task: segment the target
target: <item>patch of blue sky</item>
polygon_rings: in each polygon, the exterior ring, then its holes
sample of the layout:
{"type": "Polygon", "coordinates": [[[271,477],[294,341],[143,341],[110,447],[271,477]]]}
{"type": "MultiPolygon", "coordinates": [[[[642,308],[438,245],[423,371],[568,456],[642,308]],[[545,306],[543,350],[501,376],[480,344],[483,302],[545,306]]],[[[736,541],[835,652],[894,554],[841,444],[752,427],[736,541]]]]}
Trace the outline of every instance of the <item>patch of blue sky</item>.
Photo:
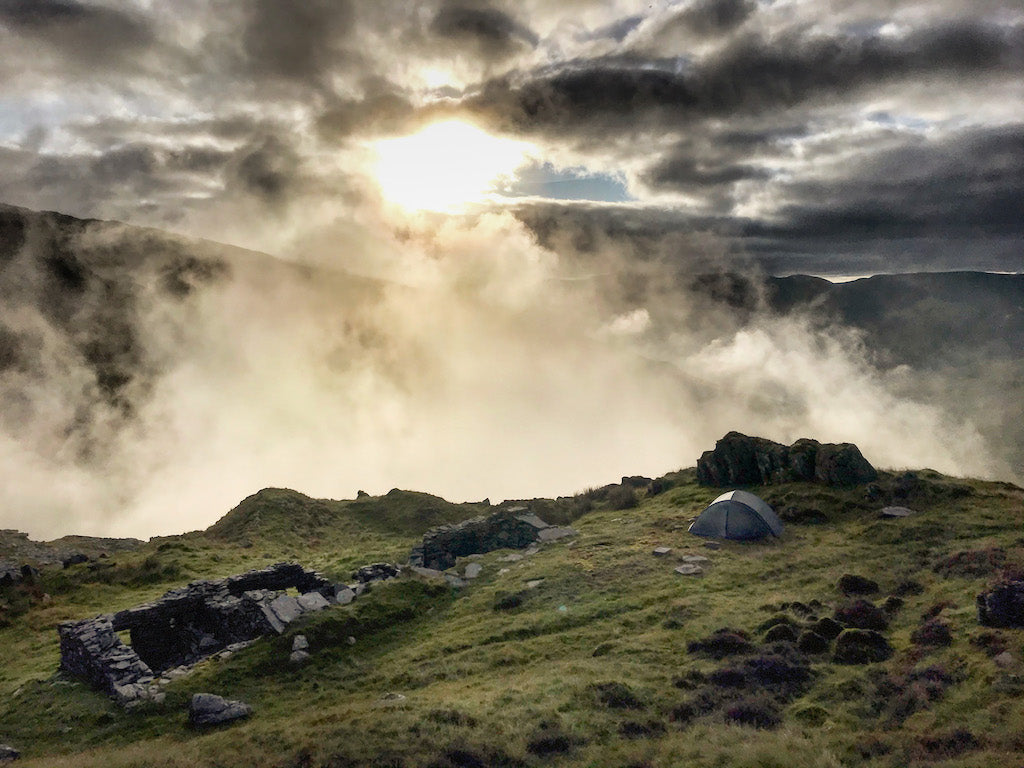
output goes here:
{"type": "Polygon", "coordinates": [[[574,200],[598,202],[629,202],[635,199],[629,192],[624,176],[590,172],[584,168],[559,169],[548,163],[531,165],[517,172],[515,179],[499,192],[506,197],[536,197],[561,200],[574,200]]]}

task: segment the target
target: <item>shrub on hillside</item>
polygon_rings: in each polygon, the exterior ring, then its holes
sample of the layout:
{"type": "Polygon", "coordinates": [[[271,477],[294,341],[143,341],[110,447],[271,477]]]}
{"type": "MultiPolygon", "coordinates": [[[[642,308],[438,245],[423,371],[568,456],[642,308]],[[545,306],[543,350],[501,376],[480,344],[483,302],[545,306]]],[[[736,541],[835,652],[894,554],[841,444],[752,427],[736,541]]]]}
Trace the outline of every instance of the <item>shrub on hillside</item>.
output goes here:
{"type": "Polygon", "coordinates": [[[837,608],[834,615],[835,620],[851,628],[883,631],[888,627],[889,621],[888,615],[880,608],[868,601],[862,600],[857,600],[852,603],[837,608]]]}
{"type": "Polygon", "coordinates": [[[725,710],[724,715],[727,722],[748,726],[760,729],[771,729],[777,727],[781,722],[781,717],[776,704],[766,697],[750,697],[737,702],[725,710]]]}
{"type": "Polygon", "coordinates": [[[751,652],[754,648],[745,632],[728,628],[721,628],[705,638],[688,643],[687,648],[690,653],[698,653],[706,655],[718,660],[731,656],[751,652]]]}
{"type": "Polygon", "coordinates": [[[606,707],[614,709],[639,709],[643,707],[643,703],[629,686],[622,682],[612,681],[590,685],[590,687],[596,695],[598,702],[606,707]]]}

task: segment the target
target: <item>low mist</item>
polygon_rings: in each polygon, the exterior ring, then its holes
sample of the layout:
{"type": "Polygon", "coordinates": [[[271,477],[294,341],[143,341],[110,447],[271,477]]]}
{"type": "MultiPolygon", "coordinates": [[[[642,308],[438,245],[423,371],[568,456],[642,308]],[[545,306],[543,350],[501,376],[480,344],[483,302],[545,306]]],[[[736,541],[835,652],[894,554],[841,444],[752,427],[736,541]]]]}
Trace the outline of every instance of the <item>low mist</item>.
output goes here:
{"type": "Polygon", "coordinates": [[[428,491],[456,501],[566,495],[631,474],[656,475],[690,465],[729,429],[789,442],[799,437],[855,442],[876,467],[930,467],[949,473],[989,476],[1008,473],[964,414],[915,400],[902,370],[884,375],[871,366],[856,334],[842,329],[821,330],[802,318],[766,316],[751,324],[649,275],[643,290],[595,278],[625,268],[630,256],[608,248],[591,262],[541,247],[530,231],[508,213],[388,222],[333,238],[330,226],[292,238],[303,263],[277,262],[253,253],[231,252],[223,274],[172,299],[142,269],[126,278],[93,263],[89,268],[112,286],[127,278],[131,291],[107,290],[111,318],[99,304],[88,309],[89,318],[130,326],[124,364],[135,372],[130,381],[104,393],[74,328],[86,309],[73,303],[57,318],[35,285],[44,256],[27,240],[7,276],[7,330],[20,340],[21,362],[1,370],[0,523],[45,539],[67,533],[145,537],[207,527],[244,497],[266,486],[290,487],[316,497],[351,498],[360,490],[379,495],[394,487],[428,491]]]}

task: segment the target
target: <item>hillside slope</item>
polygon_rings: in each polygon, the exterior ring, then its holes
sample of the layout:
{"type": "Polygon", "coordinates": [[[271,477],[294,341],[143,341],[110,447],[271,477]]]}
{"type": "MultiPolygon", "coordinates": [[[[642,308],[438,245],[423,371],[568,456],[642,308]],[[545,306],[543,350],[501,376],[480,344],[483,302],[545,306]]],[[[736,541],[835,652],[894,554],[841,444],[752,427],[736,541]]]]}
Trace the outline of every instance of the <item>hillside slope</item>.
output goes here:
{"type": "MultiPolygon", "coordinates": [[[[1024,630],[980,627],[974,597],[1001,576],[1024,570],[1024,491],[1011,485],[949,478],[927,470],[898,476],[883,473],[876,486],[841,489],[802,483],[750,488],[774,505],[788,523],[783,538],[759,543],[724,542],[714,550],[686,532],[688,521],[720,492],[697,484],[693,469],[638,487],[631,500],[607,490],[544,504],[573,508],[578,538],[544,545],[534,556],[498,551],[471,559],[482,566],[481,576],[461,590],[408,578],[382,584],[350,606],[331,609],[229,658],[208,663],[170,685],[165,703],[126,712],[78,682],[57,677],[56,621],[132,606],[192,578],[221,576],[290,556],[341,579],[353,563],[403,557],[422,525],[416,512],[441,502],[400,493],[388,526],[341,512],[359,502],[319,502],[290,491],[265,491],[247,500],[209,531],[158,539],[97,569],[85,564],[42,576],[26,610],[1,630],[0,741],[22,749],[24,766],[471,766],[804,766],[1009,765],[1019,755],[1024,724],[1024,630]],[[800,652],[784,641],[813,626],[824,633],[833,614],[847,621],[871,620],[894,651],[887,660],[862,664],[839,663],[836,641],[800,652]],[[256,711],[250,721],[200,733],[187,727],[182,709],[194,691],[209,691],[250,702],[256,711]],[[287,664],[294,634],[308,637],[313,657],[302,667],[287,664]],[[880,519],[878,509],[894,502],[915,510],[906,518],[880,519]],[[702,564],[703,574],[683,577],[673,571],[685,558],[702,564]],[[295,539],[279,523],[296,519],[295,539]],[[300,544],[308,526],[322,535],[300,544]],[[652,554],[659,545],[673,549],[665,558],[652,554]],[[876,605],[845,610],[860,598],[876,605]]],[[[368,503],[385,505],[390,493],[368,503]]]]}

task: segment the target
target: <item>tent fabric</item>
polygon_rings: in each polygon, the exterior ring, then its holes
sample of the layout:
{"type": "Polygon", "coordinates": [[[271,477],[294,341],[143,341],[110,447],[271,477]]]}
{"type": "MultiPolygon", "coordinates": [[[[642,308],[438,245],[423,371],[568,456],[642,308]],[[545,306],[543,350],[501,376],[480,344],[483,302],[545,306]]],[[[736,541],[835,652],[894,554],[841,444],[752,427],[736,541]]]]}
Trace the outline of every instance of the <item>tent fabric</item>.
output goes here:
{"type": "Polygon", "coordinates": [[[784,525],[769,505],[754,494],[739,490],[735,490],[723,494],[713,501],[690,526],[689,531],[696,535],[708,538],[720,538],[742,540],[760,539],[770,535],[781,536],[784,525]]]}

